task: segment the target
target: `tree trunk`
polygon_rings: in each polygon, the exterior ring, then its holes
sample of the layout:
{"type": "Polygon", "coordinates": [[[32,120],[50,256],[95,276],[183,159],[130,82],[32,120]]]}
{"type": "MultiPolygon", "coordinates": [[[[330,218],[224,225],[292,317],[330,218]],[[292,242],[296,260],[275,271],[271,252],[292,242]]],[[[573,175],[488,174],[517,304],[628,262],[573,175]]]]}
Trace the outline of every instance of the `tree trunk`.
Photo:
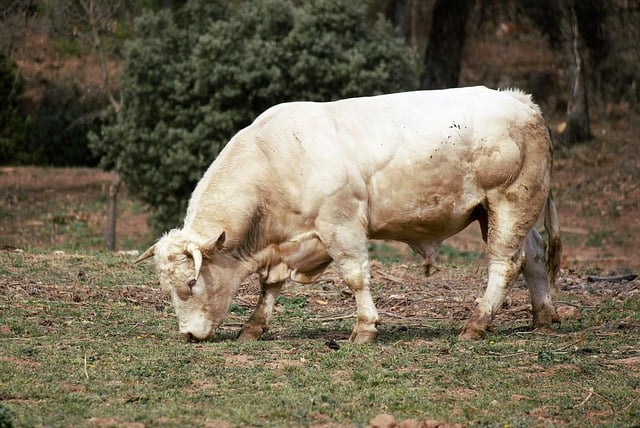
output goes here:
{"type": "Polygon", "coordinates": [[[117,173],[109,185],[108,194],[107,224],[105,235],[105,243],[107,250],[114,251],[116,247],[116,230],[117,208],[117,197],[121,184],[121,178],[117,173]]]}
{"type": "Polygon", "coordinates": [[[434,6],[432,24],[424,60],[424,71],[421,84],[422,89],[439,89],[453,87],[458,85],[462,52],[466,37],[466,26],[472,2],[465,0],[437,0],[434,6]]]}
{"type": "Polygon", "coordinates": [[[568,66],[570,87],[569,88],[569,100],[567,110],[566,126],[559,135],[564,144],[571,145],[590,139],[590,125],[586,85],[584,71],[584,63],[581,52],[582,43],[580,38],[573,0],[562,1],[561,24],[561,33],[563,52],[568,66]]]}
{"type": "Polygon", "coordinates": [[[523,7],[527,14],[550,39],[552,48],[561,54],[561,62],[566,70],[568,102],[565,122],[558,127],[559,138],[565,145],[571,145],[586,140],[590,137],[590,128],[587,89],[585,77],[584,45],[583,39],[586,34],[591,42],[592,53],[592,61],[606,52],[606,47],[600,35],[593,33],[598,31],[597,26],[601,24],[602,7],[595,2],[568,0],[520,0],[523,7]],[[591,25],[597,27],[586,30],[579,28],[576,10],[576,5],[581,7],[583,17],[590,18],[585,22],[580,21],[580,25],[591,25]],[[595,17],[598,21],[590,21],[595,17]]]}
{"type": "Polygon", "coordinates": [[[393,24],[396,35],[406,41],[409,41],[411,29],[409,25],[410,21],[410,17],[409,4],[411,0],[396,0],[388,2],[385,12],[387,19],[393,24]]]}

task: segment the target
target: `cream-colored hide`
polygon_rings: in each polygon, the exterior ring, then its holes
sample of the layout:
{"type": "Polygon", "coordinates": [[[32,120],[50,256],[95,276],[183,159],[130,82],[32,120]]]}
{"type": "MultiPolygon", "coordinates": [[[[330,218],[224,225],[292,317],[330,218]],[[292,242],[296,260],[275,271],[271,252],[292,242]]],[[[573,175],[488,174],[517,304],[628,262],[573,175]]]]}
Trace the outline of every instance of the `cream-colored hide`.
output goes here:
{"type": "Polygon", "coordinates": [[[240,339],[257,339],[266,329],[277,296],[285,280],[311,282],[333,261],[356,298],[357,319],[351,338],[355,343],[375,340],[379,318],[369,290],[368,238],[393,239],[407,243],[432,263],[436,246],[474,221],[480,222],[489,258],[487,290],[461,334],[465,338],[481,338],[519,272],[523,272],[531,292],[534,328],[549,329],[556,316],[550,297],[550,283],[556,275],[560,246],[557,219],[550,195],[551,143],[544,120],[529,96],[515,90],[496,91],[481,87],[444,90],[402,93],[324,103],[298,102],[274,106],[233,137],[202,178],[191,197],[183,228],[167,233],[137,261],[153,256],[162,287],[171,294],[182,334],[188,339],[207,340],[224,320],[232,298],[244,278],[257,271],[263,288],[256,310],[241,331],[240,339]],[[551,238],[546,256],[542,239],[533,227],[546,205],[546,227],[551,238]]]}

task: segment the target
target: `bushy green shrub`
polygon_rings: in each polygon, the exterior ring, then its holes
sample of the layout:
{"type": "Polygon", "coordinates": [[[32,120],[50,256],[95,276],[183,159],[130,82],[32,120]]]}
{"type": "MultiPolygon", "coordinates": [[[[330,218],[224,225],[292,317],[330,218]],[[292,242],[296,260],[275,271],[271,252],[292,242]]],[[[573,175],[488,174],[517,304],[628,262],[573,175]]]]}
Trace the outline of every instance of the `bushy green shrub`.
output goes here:
{"type": "Polygon", "coordinates": [[[132,193],[154,209],[153,224],[159,230],[177,226],[185,212],[187,201],[197,181],[231,136],[248,124],[261,112],[274,104],[297,99],[328,100],[412,89],[418,84],[416,54],[395,38],[389,24],[381,19],[373,24],[367,22],[364,6],[350,0],[317,0],[306,2],[287,0],[246,1],[235,9],[223,1],[191,0],[176,17],[166,12],[148,13],[136,21],[134,38],[126,46],[124,74],[121,80],[125,108],[99,134],[91,136],[92,146],[102,156],[102,166],[117,170],[132,193]]]}
{"type": "Polygon", "coordinates": [[[12,418],[12,414],[10,410],[2,405],[1,401],[0,404],[0,428],[12,428],[13,426],[12,418]]]}

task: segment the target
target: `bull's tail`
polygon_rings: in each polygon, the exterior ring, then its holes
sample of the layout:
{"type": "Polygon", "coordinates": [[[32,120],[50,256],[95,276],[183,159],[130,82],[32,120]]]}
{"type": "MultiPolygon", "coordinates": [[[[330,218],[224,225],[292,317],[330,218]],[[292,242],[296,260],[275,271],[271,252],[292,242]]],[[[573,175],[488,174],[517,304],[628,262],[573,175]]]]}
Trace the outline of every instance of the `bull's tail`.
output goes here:
{"type": "Polygon", "coordinates": [[[549,282],[554,290],[557,290],[556,283],[556,278],[559,271],[562,249],[562,244],[560,234],[560,228],[556,208],[553,200],[553,196],[550,191],[545,205],[544,226],[548,236],[548,241],[546,247],[546,259],[547,271],[549,282]]]}

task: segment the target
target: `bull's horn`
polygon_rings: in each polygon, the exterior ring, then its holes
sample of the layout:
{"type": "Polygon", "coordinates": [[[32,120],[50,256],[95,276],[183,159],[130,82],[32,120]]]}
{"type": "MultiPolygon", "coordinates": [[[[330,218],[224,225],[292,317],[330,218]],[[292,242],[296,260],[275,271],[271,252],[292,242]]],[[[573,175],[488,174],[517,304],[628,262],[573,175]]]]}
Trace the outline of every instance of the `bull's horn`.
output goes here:
{"type": "Polygon", "coordinates": [[[201,251],[197,248],[194,248],[191,253],[194,261],[195,271],[195,278],[196,282],[198,280],[202,264],[202,259],[203,259],[201,251]]]}
{"type": "Polygon", "coordinates": [[[184,251],[185,253],[191,255],[194,261],[195,275],[195,280],[198,280],[202,264],[203,257],[201,249],[197,245],[193,243],[189,243],[185,245],[184,251]]]}
{"type": "Polygon", "coordinates": [[[154,256],[155,252],[155,244],[150,247],[141,255],[134,261],[134,265],[144,260],[153,256],[154,256]]]}

